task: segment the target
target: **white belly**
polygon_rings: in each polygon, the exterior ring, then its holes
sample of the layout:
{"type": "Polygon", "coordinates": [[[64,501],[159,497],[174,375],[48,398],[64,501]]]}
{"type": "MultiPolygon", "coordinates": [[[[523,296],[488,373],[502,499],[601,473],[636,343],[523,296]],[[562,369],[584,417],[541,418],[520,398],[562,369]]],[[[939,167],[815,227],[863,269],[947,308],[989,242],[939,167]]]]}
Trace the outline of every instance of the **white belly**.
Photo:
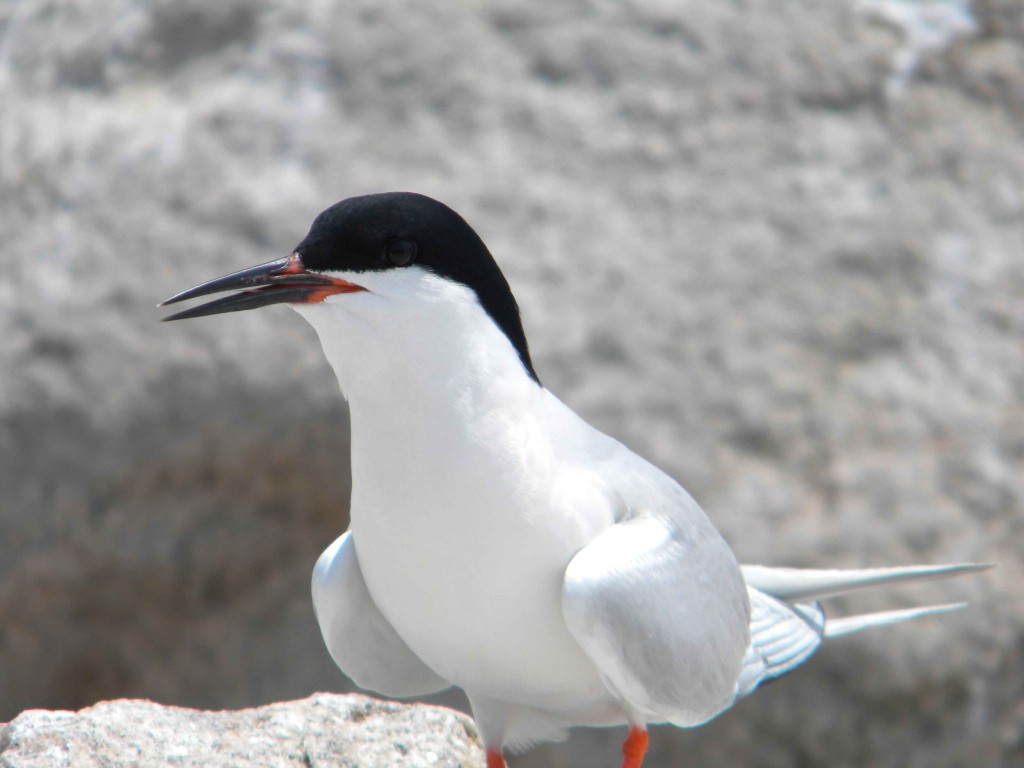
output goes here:
{"type": "Polygon", "coordinates": [[[351,526],[365,583],[375,603],[412,651],[438,674],[471,692],[494,699],[560,709],[610,698],[597,672],[564,623],[560,599],[565,569],[571,557],[614,521],[608,505],[581,503],[572,493],[560,495],[561,479],[574,472],[564,464],[587,465],[578,444],[591,445],[591,429],[527,376],[514,348],[469,292],[424,274],[412,289],[421,299],[394,309],[395,294],[374,295],[373,273],[359,275],[371,292],[343,297],[349,301],[300,308],[317,330],[351,405],[353,488],[351,526]],[[447,297],[435,306],[429,299],[432,290],[447,297]]]}
{"type": "Polygon", "coordinates": [[[453,514],[452,508],[466,502],[457,492],[445,499],[426,500],[394,488],[391,492],[354,495],[352,526],[365,581],[376,604],[413,651],[438,674],[467,690],[501,700],[561,709],[608,697],[607,692],[589,658],[570,635],[562,617],[561,596],[563,573],[571,557],[593,537],[576,526],[550,525],[542,512],[531,520],[494,507],[474,515],[453,514]]]}

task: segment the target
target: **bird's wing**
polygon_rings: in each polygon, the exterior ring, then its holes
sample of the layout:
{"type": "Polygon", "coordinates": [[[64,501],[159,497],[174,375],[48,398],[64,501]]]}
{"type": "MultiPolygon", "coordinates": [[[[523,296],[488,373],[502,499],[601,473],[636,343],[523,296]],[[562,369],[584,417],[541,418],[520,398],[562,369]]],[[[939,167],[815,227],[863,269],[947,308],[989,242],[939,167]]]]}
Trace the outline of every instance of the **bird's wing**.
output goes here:
{"type": "Polygon", "coordinates": [[[423,695],[448,688],[451,684],[432,671],[414,654],[377,607],[367,589],[359,566],[354,539],[349,531],[337,539],[319,558],[313,571],[312,588],[314,609],[327,647],[332,657],[342,671],[361,687],[389,696],[400,697],[423,695]]]}
{"type": "Polygon", "coordinates": [[[945,578],[983,571],[992,568],[992,564],[962,564],[931,566],[908,566],[851,570],[826,570],[770,567],[757,565],[743,565],[742,571],[747,583],[759,590],[783,600],[801,600],[809,598],[822,598],[885,585],[945,578]]]}
{"type": "Polygon", "coordinates": [[[825,638],[848,634],[873,627],[919,618],[962,608],[963,604],[936,605],[827,619],[818,602],[808,602],[814,598],[824,598],[868,588],[956,576],[983,571],[992,566],[984,564],[933,565],[851,570],[831,570],[778,568],[744,565],[741,570],[748,584],[751,607],[751,640],[736,689],[737,698],[749,695],[763,682],[782,676],[806,661],[817,649],[825,638]]]}
{"type": "Polygon", "coordinates": [[[825,614],[817,603],[787,604],[749,586],[748,592],[751,606],[750,645],[743,660],[743,669],[736,686],[736,699],[749,695],[762,683],[786,674],[807,660],[820,646],[825,630],[825,614]]]}
{"type": "Polygon", "coordinates": [[[749,608],[746,587],[730,550],[710,524],[698,524],[685,532],[663,516],[641,514],[609,527],[573,557],[566,571],[563,588],[563,615],[570,632],[592,660],[609,688],[627,707],[650,722],[669,721],[682,726],[694,726],[706,721],[732,703],[749,637],[749,608]]]}

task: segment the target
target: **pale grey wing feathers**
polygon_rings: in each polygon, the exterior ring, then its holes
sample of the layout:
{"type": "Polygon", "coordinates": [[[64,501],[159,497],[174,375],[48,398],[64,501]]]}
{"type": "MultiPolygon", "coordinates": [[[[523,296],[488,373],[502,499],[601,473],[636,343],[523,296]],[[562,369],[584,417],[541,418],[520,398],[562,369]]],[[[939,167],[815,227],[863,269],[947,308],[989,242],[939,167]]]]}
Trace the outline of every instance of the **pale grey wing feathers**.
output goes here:
{"type": "Polygon", "coordinates": [[[915,582],[952,577],[989,570],[992,564],[966,564],[911,566],[849,570],[832,570],[785,568],[754,565],[743,565],[742,571],[747,584],[763,592],[784,600],[818,599],[870,588],[906,582],[915,582]]]}
{"type": "Polygon", "coordinates": [[[870,628],[919,618],[962,608],[963,604],[939,605],[826,619],[818,602],[806,602],[808,598],[827,597],[864,589],[975,573],[992,567],[985,564],[957,564],[949,565],[843,570],[776,568],[761,566],[742,566],[742,573],[748,585],[751,604],[751,643],[744,658],[743,669],[736,687],[736,698],[750,695],[761,683],[785,674],[801,664],[816,651],[824,638],[844,635],[870,628]]]}
{"type": "Polygon", "coordinates": [[[818,603],[786,604],[750,586],[748,592],[751,606],[750,645],[743,660],[743,668],[736,686],[735,697],[741,698],[750,694],[762,683],[788,673],[806,661],[821,644],[825,629],[825,615],[818,603]]]}
{"type": "Polygon", "coordinates": [[[351,532],[345,532],[319,558],[313,572],[312,589],[314,608],[327,647],[336,664],[360,687],[392,697],[418,696],[444,689],[452,685],[432,671],[413,653],[376,606],[363,580],[351,532]]]}
{"type": "Polygon", "coordinates": [[[861,631],[865,629],[897,623],[928,616],[960,610],[967,607],[967,603],[953,603],[949,604],[932,605],[918,608],[886,611],[829,619],[826,624],[825,631],[825,637],[836,637],[861,631]]]}
{"type": "Polygon", "coordinates": [[[710,524],[696,523],[685,533],[663,518],[643,515],[611,526],[575,555],[566,570],[563,591],[563,614],[570,632],[593,661],[609,689],[635,714],[651,722],[669,721],[682,726],[694,726],[706,721],[731,704],[743,657],[749,643],[749,609],[746,589],[731,551],[710,524]]]}

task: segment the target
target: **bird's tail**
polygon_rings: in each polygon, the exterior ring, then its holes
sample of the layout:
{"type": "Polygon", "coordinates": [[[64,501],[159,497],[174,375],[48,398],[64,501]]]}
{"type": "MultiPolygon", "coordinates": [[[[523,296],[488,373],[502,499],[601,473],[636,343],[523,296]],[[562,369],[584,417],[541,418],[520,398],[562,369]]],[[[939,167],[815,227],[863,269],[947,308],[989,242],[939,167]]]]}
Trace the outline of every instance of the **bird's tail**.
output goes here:
{"type": "Polygon", "coordinates": [[[987,570],[993,566],[985,564],[938,565],[854,570],[823,570],[743,566],[742,571],[747,584],[751,605],[751,642],[743,662],[743,669],[736,688],[736,698],[748,695],[764,682],[780,677],[801,664],[815,652],[825,637],[841,636],[866,629],[959,609],[966,604],[957,603],[863,614],[839,618],[827,618],[818,600],[868,588],[957,576],[987,570]]]}

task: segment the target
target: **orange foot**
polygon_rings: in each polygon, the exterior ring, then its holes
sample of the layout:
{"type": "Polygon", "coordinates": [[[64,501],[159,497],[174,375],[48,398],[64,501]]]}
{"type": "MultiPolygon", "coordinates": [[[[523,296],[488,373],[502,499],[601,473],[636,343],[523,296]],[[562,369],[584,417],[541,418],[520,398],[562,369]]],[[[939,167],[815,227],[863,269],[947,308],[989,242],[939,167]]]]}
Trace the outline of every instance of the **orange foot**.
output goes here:
{"type": "MultiPolygon", "coordinates": [[[[622,747],[623,757],[623,768],[641,768],[648,745],[648,733],[643,728],[632,727],[622,747]]],[[[487,768],[492,768],[489,764],[487,768]]]]}

